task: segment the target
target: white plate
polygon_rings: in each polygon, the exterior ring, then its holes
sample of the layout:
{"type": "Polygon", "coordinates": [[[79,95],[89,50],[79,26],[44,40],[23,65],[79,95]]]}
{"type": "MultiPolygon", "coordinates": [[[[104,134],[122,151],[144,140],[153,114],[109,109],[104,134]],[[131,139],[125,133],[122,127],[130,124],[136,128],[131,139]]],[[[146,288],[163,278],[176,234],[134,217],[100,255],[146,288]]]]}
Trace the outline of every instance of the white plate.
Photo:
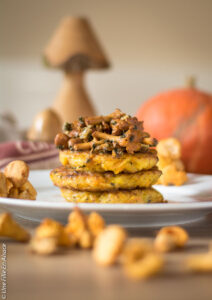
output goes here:
{"type": "MultiPolygon", "coordinates": [[[[142,227],[159,226],[175,224],[181,224],[198,220],[203,217],[212,212],[212,176],[189,174],[189,182],[181,187],[175,187],[155,186],[156,189],[160,191],[169,203],[153,204],[96,204],[86,203],[78,204],[85,212],[96,211],[102,214],[108,223],[118,223],[127,226],[138,226],[142,227]]],[[[0,208],[13,213],[25,219],[36,221],[41,221],[43,218],[48,217],[65,223],[70,212],[76,204],[67,202],[60,196],[60,192],[58,188],[54,187],[49,177],[49,170],[43,170],[39,171],[31,171],[30,176],[30,180],[38,192],[37,201],[11,199],[5,198],[0,198],[0,208]]]]}

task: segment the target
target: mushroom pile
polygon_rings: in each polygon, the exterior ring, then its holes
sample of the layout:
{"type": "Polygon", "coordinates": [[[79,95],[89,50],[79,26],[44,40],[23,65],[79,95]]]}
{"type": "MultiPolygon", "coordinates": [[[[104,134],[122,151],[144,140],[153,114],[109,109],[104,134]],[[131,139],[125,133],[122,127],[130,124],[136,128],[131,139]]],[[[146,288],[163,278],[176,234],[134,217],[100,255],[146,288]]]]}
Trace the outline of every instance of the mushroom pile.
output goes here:
{"type": "Polygon", "coordinates": [[[69,149],[72,151],[84,151],[88,150],[92,153],[112,153],[113,156],[120,156],[124,153],[132,154],[136,152],[147,152],[150,147],[155,147],[157,143],[156,139],[150,137],[148,133],[144,131],[143,122],[138,121],[137,118],[123,113],[118,108],[114,112],[106,116],[84,117],[86,118],[81,117],[72,123],[64,123],[63,132],[56,135],[55,139],[55,143],[58,148],[62,150],[69,149]]]}

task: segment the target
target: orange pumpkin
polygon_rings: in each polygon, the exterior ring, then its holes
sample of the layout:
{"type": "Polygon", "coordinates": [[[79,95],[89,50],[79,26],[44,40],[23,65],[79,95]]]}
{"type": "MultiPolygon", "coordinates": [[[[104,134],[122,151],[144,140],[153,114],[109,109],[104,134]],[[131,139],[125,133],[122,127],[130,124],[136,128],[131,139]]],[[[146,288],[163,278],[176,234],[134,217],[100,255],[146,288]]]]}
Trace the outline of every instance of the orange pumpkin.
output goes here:
{"type": "Polygon", "coordinates": [[[137,116],[139,120],[144,120],[144,129],[159,140],[168,137],[175,137],[180,140],[182,147],[182,159],[188,172],[207,174],[212,174],[212,95],[201,91],[193,87],[189,87],[187,88],[174,90],[162,93],[144,103],[138,111],[137,116]]]}

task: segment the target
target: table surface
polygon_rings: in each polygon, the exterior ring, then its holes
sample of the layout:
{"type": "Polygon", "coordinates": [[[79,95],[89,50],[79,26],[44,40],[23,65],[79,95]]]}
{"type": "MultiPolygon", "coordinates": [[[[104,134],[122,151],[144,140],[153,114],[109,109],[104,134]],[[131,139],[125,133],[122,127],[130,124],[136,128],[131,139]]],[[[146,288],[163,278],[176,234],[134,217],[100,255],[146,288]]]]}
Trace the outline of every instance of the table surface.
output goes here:
{"type": "MultiPolygon", "coordinates": [[[[162,300],[166,299],[171,300],[177,300],[181,299],[190,300],[212,300],[212,274],[194,274],[186,273],[183,267],[183,261],[190,253],[194,253],[207,251],[209,242],[212,240],[212,214],[207,217],[200,222],[182,226],[190,233],[190,239],[187,246],[184,250],[167,254],[165,256],[166,262],[164,272],[160,275],[145,281],[133,281],[125,277],[122,268],[118,264],[108,268],[103,268],[95,264],[89,250],[70,250],[52,256],[44,257],[31,254],[28,249],[28,246],[10,241],[1,239],[1,243],[5,242],[7,246],[7,299],[23,300],[24,299],[30,300],[39,299],[51,300],[58,299],[123,299],[162,300]]],[[[129,236],[146,237],[153,238],[158,228],[137,228],[129,230],[129,236]]],[[[18,222],[33,232],[35,224],[18,219],[18,222]]]]}

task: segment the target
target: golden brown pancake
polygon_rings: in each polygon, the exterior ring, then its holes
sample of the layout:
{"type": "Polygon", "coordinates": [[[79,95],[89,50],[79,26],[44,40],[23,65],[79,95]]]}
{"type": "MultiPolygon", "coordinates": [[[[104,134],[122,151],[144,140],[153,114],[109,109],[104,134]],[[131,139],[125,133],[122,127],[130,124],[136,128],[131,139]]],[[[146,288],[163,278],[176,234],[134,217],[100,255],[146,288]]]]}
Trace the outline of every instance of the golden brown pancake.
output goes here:
{"type": "Polygon", "coordinates": [[[123,190],[108,192],[95,192],[79,191],[68,189],[63,188],[61,191],[62,196],[69,202],[82,203],[162,203],[163,201],[163,197],[159,192],[152,188],[137,189],[131,190],[123,190]]]}
{"type": "Polygon", "coordinates": [[[126,173],[121,173],[116,175],[112,172],[99,173],[95,172],[82,172],[76,171],[70,168],[62,166],[51,171],[50,176],[51,179],[55,185],[61,188],[73,189],[83,191],[108,191],[122,189],[132,189],[148,187],[156,183],[161,174],[161,172],[156,167],[150,170],[142,171],[130,174],[126,173]]]}
{"type": "Polygon", "coordinates": [[[110,154],[105,154],[101,153],[97,154],[95,153],[91,155],[88,151],[79,152],[67,150],[62,150],[64,151],[60,151],[60,161],[64,166],[68,166],[74,169],[82,171],[103,172],[107,171],[111,171],[117,174],[123,172],[134,173],[143,170],[147,170],[153,168],[157,164],[158,160],[157,155],[155,150],[150,150],[145,153],[138,153],[130,154],[126,153],[119,157],[114,157],[110,154]]]}

